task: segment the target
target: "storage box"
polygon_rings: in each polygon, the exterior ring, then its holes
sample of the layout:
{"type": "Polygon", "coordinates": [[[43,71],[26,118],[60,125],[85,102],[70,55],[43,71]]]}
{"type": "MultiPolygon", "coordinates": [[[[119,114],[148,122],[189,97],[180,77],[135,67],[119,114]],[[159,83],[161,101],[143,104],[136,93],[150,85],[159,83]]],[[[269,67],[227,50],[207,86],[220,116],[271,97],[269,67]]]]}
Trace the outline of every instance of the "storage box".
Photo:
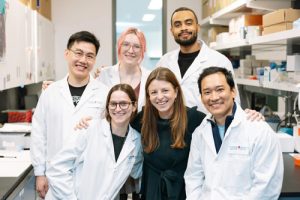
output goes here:
{"type": "Polygon", "coordinates": [[[28,0],[27,6],[33,10],[36,10],[37,8],[37,1],[39,0],[28,0]]]}
{"type": "Polygon", "coordinates": [[[262,15],[253,15],[248,14],[246,15],[247,14],[241,16],[241,21],[243,26],[257,26],[262,25],[262,15]]]}
{"type": "Polygon", "coordinates": [[[202,19],[203,19],[209,16],[210,15],[209,10],[209,0],[202,0],[202,19]]]}
{"type": "Polygon", "coordinates": [[[223,27],[219,26],[221,27],[213,27],[209,28],[208,33],[208,39],[209,43],[217,41],[216,40],[216,36],[220,33],[224,32],[228,32],[228,27],[223,27]]]}
{"type": "Polygon", "coordinates": [[[39,0],[38,11],[40,14],[50,20],[51,20],[51,0],[39,0]]]}
{"type": "Polygon", "coordinates": [[[299,73],[300,69],[300,55],[288,55],[287,58],[287,67],[286,71],[298,71],[299,73]]]}
{"type": "Polygon", "coordinates": [[[294,9],[288,8],[290,9],[280,9],[276,11],[263,15],[263,26],[265,27],[270,26],[276,24],[285,23],[290,22],[290,23],[296,20],[296,19],[300,18],[300,10],[294,9]]]}
{"type": "Polygon", "coordinates": [[[282,31],[289,30],[293,28],[293,24],[291,23],[279,23],[281,24],[270,25],[272,26],[264,27],[263,30],[262,35],[264,35],[268,34],[282,31]]]}
{"type": "Polygon", "coordinates": [[[18,0],[21,2],[25,5],[27,6],[28,4],[28,0],[18,0]]]}
{"type": "Polygon", "coordinates": [[[294,138],[292,136],[285,133],[280,132],[276,134],[278,139],[279,139],[280,144],[282,152],[294,152],[294,146],[295,148],[294,142],[294,138]]]}

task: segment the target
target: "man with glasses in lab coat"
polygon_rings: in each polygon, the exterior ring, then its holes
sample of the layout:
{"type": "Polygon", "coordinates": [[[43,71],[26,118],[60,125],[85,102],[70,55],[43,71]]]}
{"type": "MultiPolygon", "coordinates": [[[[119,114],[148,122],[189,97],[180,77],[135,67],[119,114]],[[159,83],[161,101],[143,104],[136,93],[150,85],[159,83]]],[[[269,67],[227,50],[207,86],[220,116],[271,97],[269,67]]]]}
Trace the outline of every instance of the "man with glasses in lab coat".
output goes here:
{"type": "Polygon", "coordinates": [[[31,144],[31,157],[36,179],[36,190],[40,197],[44,198],[48,190],[48,182],[45,174],[49,163],[51,159],[64,145],[77,122],[84,116],[92,116],[96,118],[101,116],[102,112],[105,108],[105,103],[108,90],[105,86],[91,77],[90,73],[94,66],[96,58],[100,45],[98,39],[91,33],[86,31],[82,31],[73,34],[69,39],[64,55],[68,65],[68,75],[63,79],[53,83],[47,89],[43,91],[39,99],[32,121],[31,144]]]}

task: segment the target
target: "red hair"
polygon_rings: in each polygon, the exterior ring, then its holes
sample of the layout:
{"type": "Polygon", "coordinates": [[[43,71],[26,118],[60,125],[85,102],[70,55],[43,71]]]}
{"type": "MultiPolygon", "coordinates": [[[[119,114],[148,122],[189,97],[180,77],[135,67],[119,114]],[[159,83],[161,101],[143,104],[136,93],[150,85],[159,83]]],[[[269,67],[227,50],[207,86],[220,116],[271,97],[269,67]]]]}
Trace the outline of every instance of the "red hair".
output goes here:
{"type": "Polygon", "coordinates": [[[132,34],[136,35],[140,43],[141,47],[141,58],[139,62],[141,62],[143,60],[145,52],[146,52],[146,40],[143,32],[136,28],[132,27],[131,27],[126,30],[127,31],[122,32],[118,40],[117,44],[118,60],[120,60],[120,58],[122,43],[124,42],[125,38],[128,34],[132,34]]]}

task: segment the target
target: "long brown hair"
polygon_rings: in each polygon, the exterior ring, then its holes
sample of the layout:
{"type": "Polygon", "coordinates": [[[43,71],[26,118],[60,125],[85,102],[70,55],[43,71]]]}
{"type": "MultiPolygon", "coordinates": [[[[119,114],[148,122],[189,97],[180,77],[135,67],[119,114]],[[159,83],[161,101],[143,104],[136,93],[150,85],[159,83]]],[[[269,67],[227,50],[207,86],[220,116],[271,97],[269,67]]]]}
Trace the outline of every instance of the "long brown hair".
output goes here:
{"type": "Polygon", "coordinates": [[[174,107],[173,114],[171,115],[170,122],[172,142],[171,147],[174,148],[185,148],[185,143],[184,139],[185,133],[187,126],[187,119],[186,108],[184,102],[183,94],[180,85],[173,72],[167,68],[162,67],[158,67],[150,73],[147,80],[145,85],[146,97],[144,111],[142,121],[142,128],[141,132],[142,136],[142,141],[144,148],[144,152],[148,153],[152,152],[159,147],[159,139],[157,131],[157,120],[159,116],[158,111],[150,102],[149,89],[148,91],[149,86],[153,80],[159,80],[166,81],[172,84],[173,88],[178,90],[176,99],[173,105],[174,107]]]}

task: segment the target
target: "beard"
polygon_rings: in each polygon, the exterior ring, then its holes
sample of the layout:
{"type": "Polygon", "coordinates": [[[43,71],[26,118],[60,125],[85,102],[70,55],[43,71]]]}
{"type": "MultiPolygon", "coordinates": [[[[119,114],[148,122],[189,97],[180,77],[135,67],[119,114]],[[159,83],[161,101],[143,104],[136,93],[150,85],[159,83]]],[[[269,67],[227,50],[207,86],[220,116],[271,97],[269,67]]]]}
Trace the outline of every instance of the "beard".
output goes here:
{"type": "MultiPolygon", "coordinates": [[[[192,33],[191,32],[192,36],[190,39],[186,40],[182,40],[178,37],[179,38],[175,38],[176,43],[182,46],[189,46],[194,44],[197,40],[197,35],[198,35],[196,31],[194,34],[192,33]]],[[[177,35],[180,36],[180,35],[181,34],[177,35]]]]}

